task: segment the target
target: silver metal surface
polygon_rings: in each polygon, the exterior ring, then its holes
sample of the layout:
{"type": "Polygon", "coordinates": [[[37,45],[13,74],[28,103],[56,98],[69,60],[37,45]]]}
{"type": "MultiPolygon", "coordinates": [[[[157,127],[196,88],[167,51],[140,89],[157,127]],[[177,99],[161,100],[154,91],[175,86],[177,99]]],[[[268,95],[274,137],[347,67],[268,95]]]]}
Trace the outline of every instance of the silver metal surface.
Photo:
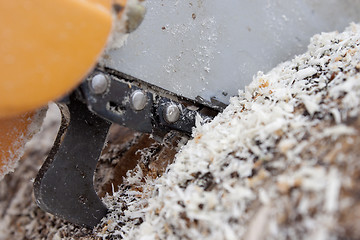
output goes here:
{"type": "Polygon", "coordinates": [[[180,116],[180,110],[176,104],[169,104],[164,110],[164,118],[166,122],[170,123],[174,123],[179,120],[180,116]]]}
{"type": "Polygon", "coordinates": [[[360,21],[360,0],[253,0],[249,1],[241,0],[185,0],[179,1],[145,0],[147,10],[144,20],[138,29],[130,34],[123,48],[110,50],[104,61],[105,66],[194,100],[199,96],[208,102],[213,97],[227,104],[230,97],[238,93],[238,89],[242,89],[251,82],[254,75],[259,71],[267,71],[283,61],[290,59],[295,55],[306,51],[309,40],[315,34],[324,31],[342,31],[352,21],[360,21]]]}
{"type": "Polygon", "coordinates": [[[147,101],[147,97],[145,93],[144,92],[140,90],[137,90],[133,92],[130,99],[131,101],[131,105],[134,110],[139,111],[144,109],[146,105],[147,101]]]}
{"type": "Polygon", "coordinates": [[[103,94],[108,88],[108,81],[105,75],[103,74],[97,74],[90,80],[91,90],[93,93],[98,94],[103,94]]]}

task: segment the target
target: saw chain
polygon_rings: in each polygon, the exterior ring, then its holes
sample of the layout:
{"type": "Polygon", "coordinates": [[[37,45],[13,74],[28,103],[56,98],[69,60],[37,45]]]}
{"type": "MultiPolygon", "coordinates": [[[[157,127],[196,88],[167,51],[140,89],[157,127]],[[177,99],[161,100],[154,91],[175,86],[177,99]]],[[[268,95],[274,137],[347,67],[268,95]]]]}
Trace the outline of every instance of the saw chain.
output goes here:
{"type": "Polygon", "coordinates": [[[44,210],[75,224],[92,228],[98,224],[108,211],[106,207],[96,194],[93,183],[94,171],[107,137],[108,131],[113,122],[140,132],[153,134],[158,140],[171,130],[179,131],[190,135],[197,118],[204,122],[211,120],[221,109],[207,106],[203,103],[199,103],[174,94],[150,84],[110,69],[102,69],[98,68],[90,74],[76,90],[57,104],[61,113],[62,121],[55,143],[37,176],[34,183],[34,191],[37,204],[44,210]]]}

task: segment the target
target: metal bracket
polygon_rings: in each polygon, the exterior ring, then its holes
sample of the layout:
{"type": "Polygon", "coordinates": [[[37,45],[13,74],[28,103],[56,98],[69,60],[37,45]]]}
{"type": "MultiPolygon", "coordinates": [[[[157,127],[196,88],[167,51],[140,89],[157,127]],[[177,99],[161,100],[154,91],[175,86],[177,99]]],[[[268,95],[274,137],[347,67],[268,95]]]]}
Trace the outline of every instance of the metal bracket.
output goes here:
{"type": "Polygon", "coordinates": [[[58,104],[61,111],[62,119],[62,124],[59,131],[54,145],[48,157],[38,173],[34,183],[34,192],[37,203],[43,210],[76,224],[88,227],[95,227],[99,222],[107,213],[107,209],[95,192],[93,184],[93,176],[97,162],[102,150],[111,123],[101,118],[89,111],[86,105],[78,100],[73,94],[70,98],[70,104],[68,104],[68,109],[63,105],[58,104]]]}
{"type": "Polygon", "coordinates": [[[130,128],[140,132],[151,133],[152,129],[152,116],[151,112],[153,95],[147,91],[146,95],[146,104],[142,110],[138,111],[133,109],[131,105],[131,94],[135,91],[141,90],[140,88],[118,80],[111,76],[96,70],[88,79],[84,81],[80,87],[88,107],[92,111],[98,115],[110,121],[130,128]],[[97,93],[92,86],[92,82],[98,75],[103,75],[108,81],[108,88],[102,93],[97,93]]]}
{"type": "Polygon", "coordinates": [[[204,118],[211,118],[216,115],[219,111],[207,107],[201,104],[182,97],[177,96],[167,91],[128,76],[121,76],[121,74],[114,71],[105,71],[95,70],[80,87],[89,109],[98,115],[110,121],[133,129],[137,131],[149,133],[165,133],[171,130],[175,130],[190,134],[195,124],[196,115],[199,114],[204,118]],[[138,92],[142,92],[144,104],[142,107],[133,107],[133,95],[138,92]],[[171,115],[172,111],[168,111],[170,107],[176,110],[175,117],[171,115]],[[211,110],[214,115],[202,114],[203,109],[206,109],[208,114],[211,110]],[[106,79],[100,85],[98,79],[106,79]],[[107,89],[102,88],[107,84],[107,89]],[[96,90],[94,86],[100,86],[96,90]]]}

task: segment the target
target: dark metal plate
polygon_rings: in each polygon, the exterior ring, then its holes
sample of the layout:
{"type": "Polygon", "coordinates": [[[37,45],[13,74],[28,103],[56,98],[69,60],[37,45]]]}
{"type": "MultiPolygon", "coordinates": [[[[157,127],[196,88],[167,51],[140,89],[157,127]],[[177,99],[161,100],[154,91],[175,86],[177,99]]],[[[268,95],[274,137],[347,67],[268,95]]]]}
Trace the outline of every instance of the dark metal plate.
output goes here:
{"type": "Polygon", "coordinates": [[[89,111],[87,106],[72,96],[67,110],[64,106],[60,105],[62,117],[62,125],[60,129],[54,145],[48,157],[39,172],[34,183],[34,191],[37,203],[43,210],[76,224],[88,227],[94,227],[107,214],[107,209],[95,192],[93,184],[93,179],[94,171],[106,139],[108,130],[111,124],[89,111]],[[69,124],[69,116],[71,120],[69,124]]]}

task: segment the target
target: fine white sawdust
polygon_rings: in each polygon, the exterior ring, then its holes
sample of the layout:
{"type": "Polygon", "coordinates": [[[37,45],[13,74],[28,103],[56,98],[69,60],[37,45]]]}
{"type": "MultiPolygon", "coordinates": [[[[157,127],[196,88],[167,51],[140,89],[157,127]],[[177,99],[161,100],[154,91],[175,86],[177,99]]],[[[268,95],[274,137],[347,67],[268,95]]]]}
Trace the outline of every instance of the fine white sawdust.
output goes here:
{"type": "MultiPolygon", "coordinates": [[[[337,217],[336,213],[340,206],[340,189],[345,178],[337,167],[327,164],[319,164],[320,158],[317,154],[316,143],[330,144],[341,138],[347,138],[351,144],[351,137],[358,134],[354,127],[347,124],[345,120],[359,116],[360,105],[360,25],[352,24],[343,33],[333,32],[316,35],[312,38],[307,52],[279,65],[268,73],[259,72],[245,91],[239,91],[239,96],[232,98],[229,106],[210,123],[197,126],[193,133],[193,139],[186,144],[177,155],[174,163],[170,165],[164,175],[156,179],[144,178],[140,168],[128,173],[123,187],[112,196],[108,196],[104,199],[111,211],[94,232],[101,238],[148,239],[329,239],[337,238],[331,234],[336,226],[337,217]],[[302,217],[297,219],[293,215],[302,217]]],[[[349,160],[343,155],[338,155],[334,162],[345,162],[349,160]]]]}

